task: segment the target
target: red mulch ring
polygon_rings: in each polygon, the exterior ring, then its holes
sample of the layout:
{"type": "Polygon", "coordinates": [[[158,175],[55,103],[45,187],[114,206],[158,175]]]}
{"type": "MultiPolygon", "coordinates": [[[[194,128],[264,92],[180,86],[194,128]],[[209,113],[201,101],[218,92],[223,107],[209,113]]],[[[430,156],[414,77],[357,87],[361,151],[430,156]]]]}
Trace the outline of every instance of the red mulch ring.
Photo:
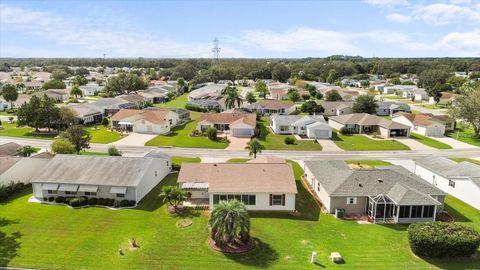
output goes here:
{"type": "Polygon", "coordinates": [[[250,251],[256,246],[256,243],[252,238],[248,243],[244,244],[237,240],[233,243],[228,245],[222,246],[218,246],[213,239],[209,238],[208,243],[214,250],[226,253],[238,254],[250,251]]]}
{"type": "Polygon", "coordinates": [[[441,212],[443,213],[438,213],[436,217],[436,221],[449,222],[449,223],[454,222],[454,218],[449,214],[446,212],[441,212]]]}
{"type": "Polygon", "coordinates": [[[181,213],[182,212],[186,210],[188,208],[182,205],[179,206],[177,208],[175,212],[175,208],[173,206],[169,206],[167,207],[167,211],[171,214],[181,213]]]}

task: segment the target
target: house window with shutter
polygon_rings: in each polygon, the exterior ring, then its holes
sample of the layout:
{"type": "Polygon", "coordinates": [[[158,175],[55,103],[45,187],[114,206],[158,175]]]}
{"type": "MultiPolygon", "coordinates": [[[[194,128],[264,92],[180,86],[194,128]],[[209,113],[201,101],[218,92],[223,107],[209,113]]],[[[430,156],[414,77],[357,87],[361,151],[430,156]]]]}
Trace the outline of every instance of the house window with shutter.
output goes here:
{"type": "Polygon", "coordinates": [[[270,194],[270,205],[277,206],[281,206],[285,205],[285,195],[283,194],[270,194]]]}
{"type": "Polygon", "coordinates": [[[355,197],[347,197],[347,204],[357,204],[357,198],[355,197]]]}

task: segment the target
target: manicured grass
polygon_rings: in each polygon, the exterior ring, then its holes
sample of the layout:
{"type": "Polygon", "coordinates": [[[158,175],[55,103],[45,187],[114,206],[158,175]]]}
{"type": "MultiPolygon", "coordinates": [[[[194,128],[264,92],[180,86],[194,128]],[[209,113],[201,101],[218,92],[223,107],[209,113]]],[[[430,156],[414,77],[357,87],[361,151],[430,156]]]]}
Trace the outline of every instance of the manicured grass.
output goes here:
{"type": "Polygon", "coordinates": [[[188,101],[188,93],[186,93],[166,103],[154,104],[155,107],[168,108],[185,108],[185,106],[188,101]]]}
{"type": "Polygon", "coordinates": [[[15,114],[14,113],[10,113],[5,111],[0,111],[0,115],[5,116],[14,116],[15,114]]]}
{"type": "Polygon", "coordinates": [[[388,166],[393,164],[391,163],[386,161],[378,160],[346,160],[344,161],[348,164],[355,164],[366,165],[371,167],[382,166],[388,166]]]}
{"type": "MultiPolygon", "coordinates": [[[[165,204],[158,198],[162,185],[175,185],[177,174],[170,174],[142,200],[137,208],[114,211],[102,208],[71,209],[63,206],[44,205],[26,202],[32,193],[25,193],[8,202],[0,204],[0,266],[59,269],[210,269],[214,268],[237,269],[269,268],[278,269],[317,269],[321,268],[352,269],[476,269],[480,263],[480,258],[464,259],[424,260],[412,255],[409,247],[405,225],[361,225],[356,222],[336,219],[331,215],[321,213],[300,179],[303,172],[299,165],[292,162],[297,180],[298,193],[296,203],[298,214],[263,212],[251,212],[251,235],[259,243],[253,251],[243,254],[224,254],[212,250],[207,244],[208,232],[207,225],[208,213],[192,211],[181,215],[168,215],[165,204]],[[334,251],[340,252],[345,260],[344,264],[333,264],[327,257],[334,251]],[[184,216],[193,220],[192,226],[182,229],[176,228],[175,222],[184,216]],[[128,250],[128,242],[133,236],[141,247],[136,250],[128,250]],[[312,250],[318,252],[318,265],[312,265],[309,261],[312,250]],[[125,255],[118,255],[118,248],[124,249],[125,255]]],[[[480,230],[480,212],[452,197],[446,197],[446,210],[454,216],[456,221],[480,230]]]]}
{"type": "Polygon", "coordinates": [[[431,147],[438,149],[451,149],[453,148],[449,145],[436,140],[419,134],[413,133],[411,133],[410,138],[411,138],[419,142],[431,147]]]}
{"type": "Polygon", "coordinates": [[[422,112],[415,110],[411,110],[411,113],[414,114],[422,114],[422,112]]]}
{"type": "Polygon", "coordinates": [[[108,153],[104,152],[99,152],[87,151],[84,151],[80,152],[80,155],[84,155],[99,156],[108,156],[108,153]]]}
{"type": "Polygon", "coordinates": [[[104,126],[98,125],[100,126],[92,127],[88,127],[87,130],[90,134],[92,136],[91,143],[97,143],[106,144],[111,143],[117,141],[121,139],[126,136],[118,132],[108,130],[108,128],[104,126]]]}
{"type": "Polygon", "coordinates": [[[380,96],[386,99],[398,100],[399,99],[404,99],[403,97],[396,95],[384,95],[380,96]]]}
{"type": "Polygon", "coordinates": [[[227,159],[227,163],[245,163],[251,160],[252,159],[244,158],[233,158],[228,160],[227,159]]]}
{"type": "Polygon", "coordinates": [[[197,157],[190,157],[176,156],[172,156],[172,161],[173,165],[180,166],[181,166],[181,164],[185,162],[186,163],[200,163],[201,161],[201,159],[197,157]]]}
{"type": "Polygon", "coordinates": [[[456,128],[454,131],[447,132],[446,135],[447,136],[452,138],[475,146],[479,146],[480,148],[480,137],[475,137],[475,134],[472,128],[466,125],[461,123],[457,123],[456,128]]]}
{"type": "Polygon", "coordinates": [[[201,113],[197,112],[191,112],[191,118],[192,120],[184,125],[173,128],[171,133],[167,135],[160,135],[147,142],[145,145],[148,146],[169,146],[176,147],[199,148],[223,149],[227,147],[229,143],[217,141],[213,141],[204,136],[198,137],[193,137],[189,135],[196,129],[201,113]]]}
{"type": "Polygon", "coordinates": [[[347,151],[375,151],[398,150],[410,150],[409,147],[397,141],[388,139],[382,140],[374,140],[362,135],[341,135],[338,131],[334,130],[332,132],[332,139],[337,146],[347,151]]]}
{"type": "Polygon", "coordinates": [[[449,158],[452,160],[459,163],[462,162],[466,161],[474,164],[480,165],[480,160],[478,160],[470,158],[449,158]]]}
{"type": "Polygon", "coordinates": [[[322,146],[318,143],[313,140],[296,140],[295,144],[291,145],[287,145],[284,141],[286,137],[290,136],[293,137],[293,135],[279,135],[275,134],[270,130],[269,125],[269,118],[263,118],[262,121],[258,122],[260,127],[260,134],[259,138],[260,142],[264,145],[267,150],[287,150],[310,151],[322,151],[322,146]]]}
{"type": "Polygon", "coordinates": [[[16,123],[10,123],[6,121],[2,121],[2,124],[0,130],[0,136],[17,137],[31,138],[38,139],[52,139],[57,135],[50,134],[46,135],[36,134],[33,133],[34,129],[29,127],[17,127],[16,123]]]}
{"type": "Polygon", "coordinates": [[[432,109],[447,109],[448,107],[447,105],[441,104],[422,104],[421,106],[425,108],[432,109]]]}

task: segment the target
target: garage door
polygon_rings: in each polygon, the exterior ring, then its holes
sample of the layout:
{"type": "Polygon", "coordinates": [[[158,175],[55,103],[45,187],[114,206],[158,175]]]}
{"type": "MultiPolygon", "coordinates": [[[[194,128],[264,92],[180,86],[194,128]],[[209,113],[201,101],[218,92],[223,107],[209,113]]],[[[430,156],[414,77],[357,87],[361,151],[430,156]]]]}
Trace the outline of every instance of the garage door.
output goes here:
{"type": "Polygon", "coordinates": [[[330,134],[329,130],[314,130],[314,135],[316,139],[329,138],[329,134],[330,134]]]}
{"type": "Polygon", "coordinates": [[[439,137],[443,136],[442,129],[440,128],[428,128],[426,133],[427,133],[426,136],[439,137]]]}
{"type": "Polygon", "coordinates": [[[237,129],[232,129],[232,136],[239,137],[248,137],[252,136],[252,130],[250,129],[235,128],[237,129]]]}

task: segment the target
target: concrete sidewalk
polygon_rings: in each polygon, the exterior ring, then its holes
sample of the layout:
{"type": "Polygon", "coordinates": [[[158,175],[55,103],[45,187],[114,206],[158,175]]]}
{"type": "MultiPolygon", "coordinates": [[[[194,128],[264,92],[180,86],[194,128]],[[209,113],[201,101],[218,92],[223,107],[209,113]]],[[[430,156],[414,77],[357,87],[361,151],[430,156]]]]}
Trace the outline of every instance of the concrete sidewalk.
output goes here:
{"type": "Polygon", "coordinates": [[[152,134],[147,134],[131,133],[131,134],[124,138],[115,142],[111,143],[111,145],[122,146],[144,146],[146,142],[156,137],[158,135],[152,134]]]}
{"type": "Polygon", "coordinates": [[[454,149],[460,149],[477,148],[476,146],[462,142],[452,138],[448,137],[430,137],[428,138],[434,139],[441,142],[449,145],[454,149]]]}
{"type": "Polygon", "coordinates": [[[335,144],[333,140],[329,139],[318,139],[317,141],[322,147],[322,151],[325,152],[343,152],[344,150],[340,148],[335,144]]]}

